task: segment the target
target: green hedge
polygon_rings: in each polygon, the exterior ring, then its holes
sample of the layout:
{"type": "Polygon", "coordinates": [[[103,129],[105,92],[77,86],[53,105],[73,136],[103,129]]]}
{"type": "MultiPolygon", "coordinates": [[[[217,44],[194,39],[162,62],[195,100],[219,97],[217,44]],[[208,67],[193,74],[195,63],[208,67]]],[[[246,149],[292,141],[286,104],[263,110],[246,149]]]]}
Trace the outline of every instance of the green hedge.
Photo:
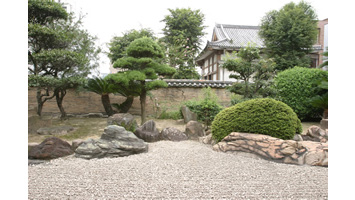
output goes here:
{"type": "Polygon", "coordinates": [[[318,95],[321,95],[322,90],[318,86],[321,80],[328,80],[328,72],[320,69],[295,67],[294,68],[286,70],[277,74],[276,78],[274,80],[276,92],[276,99],[285,103],[291,107],[302,121],[309,121],[320,120],[323,110],[318,108],[313,107],[310,102],[311,99],[318,95]]]}
{"type": "Polygon", "coordinates": [[[223,110],[217,115],[212,123],[212,135],[215,140],[220,141],[232,132],[238,132],[255,133],[267,135],[278,138],[287,140],[288,139],[292,139],[296,133],[302,133],[302,125],[295,112],[289,106],[282,102],[267,98],[258,98],[239,103],[223,110]]]}

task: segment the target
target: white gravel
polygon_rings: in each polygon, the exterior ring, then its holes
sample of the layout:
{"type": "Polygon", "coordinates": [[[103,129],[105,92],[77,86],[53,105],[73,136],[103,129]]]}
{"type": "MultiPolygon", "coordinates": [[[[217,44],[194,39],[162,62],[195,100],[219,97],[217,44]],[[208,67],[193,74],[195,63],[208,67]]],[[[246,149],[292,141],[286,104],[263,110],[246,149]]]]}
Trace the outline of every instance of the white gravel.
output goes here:
{"type": "Polygon", "coordinates": [[[211,147],[194,141],[172,142],[166,140],[154,143],[150,143],[148,153],[139,154],[126,157],[85,160],[71,156],[46,163],[28,167],[28,199],[35,199],[172,199],[313,199],[328,199],[328,168],[308,166],[301,166],[278,163],[261,159],[212,151],[211,147]]]}

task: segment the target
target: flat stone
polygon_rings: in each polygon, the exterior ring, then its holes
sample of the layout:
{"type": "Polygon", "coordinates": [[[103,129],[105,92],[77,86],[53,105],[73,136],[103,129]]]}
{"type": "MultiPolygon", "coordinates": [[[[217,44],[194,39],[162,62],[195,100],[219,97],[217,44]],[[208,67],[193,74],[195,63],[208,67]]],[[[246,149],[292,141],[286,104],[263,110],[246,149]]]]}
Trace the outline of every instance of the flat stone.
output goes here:
{"type": "Polygon", "coordinates": [[[41,135],[64,135],[74,130],[74,127],[70,126],[60,126],[56,127],[47,127],[41,128],[37,130],[37,133],[41,135]]]}

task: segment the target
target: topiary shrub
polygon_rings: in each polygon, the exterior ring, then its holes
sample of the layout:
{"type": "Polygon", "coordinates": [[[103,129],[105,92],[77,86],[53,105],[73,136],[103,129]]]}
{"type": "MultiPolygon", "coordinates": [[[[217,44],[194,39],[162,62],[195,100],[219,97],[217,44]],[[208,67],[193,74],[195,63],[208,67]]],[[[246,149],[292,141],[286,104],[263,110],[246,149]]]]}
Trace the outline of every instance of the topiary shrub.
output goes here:
{"type": "Polygon", "coordinates": [[[255,133],[267,135],[278,138],[287,140],[288,139],[292,139],[296,133],[302,133],[302,125],[295,112],[289,106],[282,102],[273,99],[265,98],[258,98],[239,103],[231,107],[225,109],[218,113],[212,123],[212,135],[218,142],[228,135],[232,132],[238,132],[255,133]]]}
{"type": "Polygon", "coordinates": [[[274,86],[277,92],[275,98],[276,99],[285,103],[291,107],[298,116],[300,120],[305,121],[311,121],[320,120],[323,110],[315,107],[310,103],[311,99],[319,95],[322,95],[322,89],[318,88],[319,83],[323,80],[328,80],[328,72],[320,69],[308,68],[294,67],[294,68],[283,71],[277,74],[277,76],[274,80],[274,86]]]}

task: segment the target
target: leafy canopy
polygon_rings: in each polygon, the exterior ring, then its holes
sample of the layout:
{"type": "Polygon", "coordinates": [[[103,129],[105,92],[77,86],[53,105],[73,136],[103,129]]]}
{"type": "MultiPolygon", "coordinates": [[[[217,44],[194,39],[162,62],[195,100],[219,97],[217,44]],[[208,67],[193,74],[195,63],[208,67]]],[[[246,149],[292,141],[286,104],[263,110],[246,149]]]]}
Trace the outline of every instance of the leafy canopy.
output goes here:
{"type": "Polygon", "coordinates": [[[307,55],[312,51],[312,45],[315,44],[317,36],[317,16],[311,5],[303,1],[299,2],[301,3],[296,4],[292,2],[285,5],[278,11],[274,10],[269,12],[263,17],[259,33],[261,38],[264,40],[264,44],[266,48],[266,53],[270,58],[274,58],[277,65],[277,70],[284,70],[295,66],[306,67],[310,67],[310,59],[307,55]]]}
{"type": "Polygon", "coordinates": [[[230,75],[230,78],[234,78],[238,81],[228,88],[231,92],[244,96],[244,98],[252,98],[262,96],[267,96],[270,92],[269,87],[271,83],[271,80],[274,76],[274,67],[275,63],[270,59],[263,59],[260,55],[260,50],[253,44],[249,43],[246,48],[241,48],[238,53],[228,54],[223,58],[224,62],[221,66],[234,73],[230,75]]]}

